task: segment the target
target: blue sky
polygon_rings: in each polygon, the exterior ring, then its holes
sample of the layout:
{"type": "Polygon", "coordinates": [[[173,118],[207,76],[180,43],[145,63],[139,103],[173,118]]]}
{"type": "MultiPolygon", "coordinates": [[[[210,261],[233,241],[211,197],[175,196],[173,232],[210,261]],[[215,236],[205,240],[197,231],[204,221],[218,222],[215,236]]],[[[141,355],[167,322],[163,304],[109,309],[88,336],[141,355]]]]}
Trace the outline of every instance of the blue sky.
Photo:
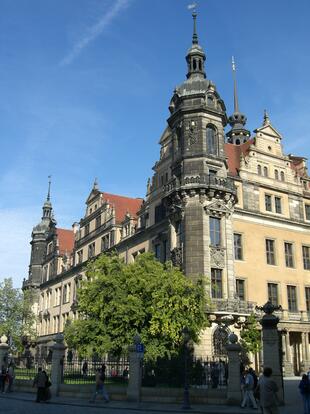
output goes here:
{"type": "MultiPolygon", "coordinates": [[[[86,199],[96,176],[103,191],[140,197],[145,195],[146,182],[159,152],[158,141],[166,123],[169,102],[175,86],[185,79],[186,71],[185,54],[191,43],[192,19],[187,7],[190,1],[179,0],[0,0],[0,147],[1,151],[0,176],[0,280],[12,275],[16,286],[20,286],[23,278],[27,276],[30,252],[29,244],[32,227],[40,220],[42,204],[46,196],[48,175],[52,174],[52,200],[58,226],[68,228],[83,216],[86,199]]],[[[228,115],[233,111],[231,55],[236,59],[240,109],[248,116],[248,128],[252,130],[261,125],[264,107],[268,110],[272,123],[284,136],[284,147],[286,152],[310,157],[308,125],[310,105],[309,0],[272,0],[200,0],[198,22],[199,41],[207,53],[206,69],[208,78],[213,80],[226,104],[228,115]]]]}

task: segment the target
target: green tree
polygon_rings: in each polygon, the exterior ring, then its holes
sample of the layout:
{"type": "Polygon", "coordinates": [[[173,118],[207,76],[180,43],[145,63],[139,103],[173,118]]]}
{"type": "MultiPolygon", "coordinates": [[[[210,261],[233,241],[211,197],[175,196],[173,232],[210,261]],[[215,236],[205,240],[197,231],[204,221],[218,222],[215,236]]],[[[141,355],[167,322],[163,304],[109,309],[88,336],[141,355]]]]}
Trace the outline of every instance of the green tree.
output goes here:
{"type": "Polygon", "coordinates": [[[125,353],[135,334],[139,333],[146,350],[145,356],[148,360],[176,354],[182,341],[182,330],[185,326],[189,328],[192,340],[198,342],[200,331],[208,325],[205,312],[207,299],[205,294],[206,290],[202,278],[196,283],[185,277],[181,271],[169,262],[164,265],[155,259],[153,255],[149,253],[139,255],[135,262],[127,265],[116,254],[102,255],[96,260],[89,264],[86,271],[87,279],[83,283],[78,295],[78,310],[81,317],[67,326],[65,330],[65,338],[69,347],[77,349],[80,355],[91,355],[95,353],[102,355],[106,353],[117,355],[125,353]]]}
{"type": "Polygon", "coordinates": [[[19,289],[13,287],[13,283],[12,278],[6,278],[0,285],[0,336],[4,334],[9,338],[10,336],[16,348],[20,350],[22,349],[22,337],[25,336],[35,337],[35,316],[32,310],[33,296],[32,291],[23,292],[19,289]]]}
{"type": "Polygon", "coordinates": [[[261,332],[258,328],[258,324],[257,319],[254,313],[251,313],[242,327],[240,334],[241,338],[241,344],[246,352],[250,352],[255,355],[262,347],[261,342],[261,332]]]}

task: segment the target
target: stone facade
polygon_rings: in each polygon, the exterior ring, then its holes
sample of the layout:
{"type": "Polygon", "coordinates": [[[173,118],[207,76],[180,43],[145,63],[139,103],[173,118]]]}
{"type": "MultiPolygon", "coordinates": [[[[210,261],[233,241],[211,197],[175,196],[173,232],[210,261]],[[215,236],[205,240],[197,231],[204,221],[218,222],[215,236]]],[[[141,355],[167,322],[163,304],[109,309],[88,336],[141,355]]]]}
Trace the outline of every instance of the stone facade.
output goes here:
{"type": "Polygon", "coordinates": [[[53,217],[49,193],[43,208],[42,221],[33,229],[29,275],[22,288],[36,290],[39,296],[34,308],[38,315],[38,352],[45,352],[55,335],[62,332],[68,318],[77,319],[78,287],[88,260],[115,247],[127,263],[134,261],[138,254],[151,250],[160,261],[170,260],[182,269],[187,277],[203,276],[212,281],[209,286],[213,308],[208,310],[213,325],[201,334],[202,339],[196,354],[209,355],[215,354],[213,336],[217,326],[228,315],[231,319],[230,330],[237,330],[240,320],[250,313],[256,304],[263,304],[269,299],[283,306],[279,325],[281,330],[286,374],[298,373],[307,366],[309,360],[310,302],[310,182],[304,158],[283,154],[282,137],[272,125],[266,112],[261,127],[257,128],[252,137],[245,127],[246,117],[240,112],[235,84],[234,114],[227,118],[225,106],[213,82],[207,78],[205,71],[206,54],[199,43],[195,27],[192,43],[186,57],[188,69],[187,79],[175,89],[169,105],[170,116],[160,141],[160,157],[153,167],[154,175],[148,181],[145,199],[118,196],[100,191],[96,181],[87,199],[85,216],[69,230],[59,229],[53,217]],[[224,138],[228,122],[231,128],[224,138]]]}

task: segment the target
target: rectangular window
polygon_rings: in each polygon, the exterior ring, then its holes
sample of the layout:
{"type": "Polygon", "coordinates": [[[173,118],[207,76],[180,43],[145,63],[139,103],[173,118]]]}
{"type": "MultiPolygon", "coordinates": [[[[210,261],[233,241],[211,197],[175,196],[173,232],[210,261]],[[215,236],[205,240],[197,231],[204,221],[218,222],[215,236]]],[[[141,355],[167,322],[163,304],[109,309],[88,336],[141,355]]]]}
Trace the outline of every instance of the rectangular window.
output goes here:
{"type": "Polygon", "coordinates": [[[85,227],[84,232],[84,236],[87,236],[89,233],[89,224],[86,224],[85,227]]]}
{"type": "Polygon", "coordinates": [[[242,241],[242,235],[240,234],[234,233],[234,252],[235,260],[243,260],[243,256],[242,241]]]}
{"type": "Polygon", "coordinates": [[[289,312],[297,312],[298,308],[297,307],[297,297],[296,286],[287,286],[288,305],[288,308],[289,312]]]}
{"type": "Polygon", "coordinates": [[[310,270],[310,247],[308,246],[302,246],[303,261],[304,269],[306,270],[310,270]]]}
{"type": "Polygon", "coordinates": [[[293,247],[293,245],[294,244],[285,242],[284,244],[285,252],[285,259],[286,267],[288,267],[293,268],[294,266],[293,247]]]}
{"type": "Polygon", "coordinates": [[[306,306],[307,312],[310,312],[310,287],[305,287],[305,294],[306,306]]]}
{"type": "Polygon", "coordinates": [[[278,300],[278,284],[274,283],[268,283],[268,301],[272,303],[274,306],[278,306],[279,301],[278,300]]]}
{"type": "Polygon", "coordinates": [[[159,260],[160,260],[161,254],[160,244],[156,244],[154,248],[155,250],[155,257],[159,260]]]}
{"type": "Polygon", "coordinates": [[[105,251],[105,250],[109,249],[109,234],[106,235],[101,238],[101,251],[105,251]]]}
{"type": "Polygon", "coordinates": [[[271,195],[265,194],[265,210],[268,211],[272,211],[272,199],[271,195]]]}
{"type": "Polygon", "coordinates": [[[77,252],[77,261],[78,263],[76,264],[81,264],[83,261],[83,250],[81,250],[77,252]]]}
{"type": "Polygon", "coordinates": [[[155,207],[155,223],[157,223],[163,220],[166,216],[166,210],[164,205],[162,204],[161,204],[155,207]]]}
{"type": "Polygon", "coordinates": [[[95,243],[91,243],[88,247],[88,258],[90,258],[94,257],[95,253],[95,243]]]}
{"type": "Polygon", "coordinates": [[[98,229],[101,225],[101,215],[100,215],[96,217],[96,229],[98,229]]]}
{"type": "Polygon", "coordinates": [[[239,299],[243,301],[245,300],[245,280],[241,279],[236,279],[236,292],[239,299]]]}
{"type": "Polygon", "coordinates": [[[222,270],[220,269],[211,269],[211,292],[212,298],[221,298],[223,297],[222,280],[222,270]]]}
{"type": "Polygon", "coordinates": [[[210,218],[210,242],[212,246],[220,246],[221,242],[221,221],[219,218],[211,217],[210,218]]]}
{"type": "Polygon", "coordinates": [[[279,197],[275,197],[275,212],[279,214],[281,214],[282,213],[281,198],[279,197]]]}
{"type": "Polygon", "coordinates": [[[310,203],[308,206],[306,203],[305,208],[305,212],[306,220],[309,220],[310,222],[310,203]]]}
{"type": "Polygon", "coordinates": [[[275,265],[275,242],[274,240],[266,239],[266,254],[267,264],[271,265],[275,265]]]}

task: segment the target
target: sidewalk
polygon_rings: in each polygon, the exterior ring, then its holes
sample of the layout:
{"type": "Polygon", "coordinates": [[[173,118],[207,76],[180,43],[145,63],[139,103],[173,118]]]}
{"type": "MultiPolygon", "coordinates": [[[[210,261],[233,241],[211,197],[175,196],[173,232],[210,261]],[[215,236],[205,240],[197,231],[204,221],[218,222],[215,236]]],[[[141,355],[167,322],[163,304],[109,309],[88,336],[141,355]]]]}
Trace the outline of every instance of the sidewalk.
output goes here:
{"type": "MultiPolygon", "coordinates": [[[[136,403],[125,401],[110,401],[108,404],[101,400],[97,400],[95,403],[91,403],[85,400],[60,397],[52,397],[52,398],[48,405],[59,405],[72,406],[96,408],[113,410],[122,409],[128,411],[154,412],[183,413],[186,411],[193,413],[202,414],[206,413],[209,414],[220,414],[224,413],[235,414],[253,414],[253,412],[258,412],[258,410],[248,409],[242,409],[236,406],[216,405],[193,405],[190,410],[183,410],[181,405],[173,404],[166,404],[147,402],[136,403]]],[[[0,394],[0,401],[3,398],[28,402],[35,401],[35,393],[26,393],[14,392],[10,394],[0,394]]]]}
{"type": "MultiPolygon", "coordinates": [[[[48,405],[59,405],[68,406],[98,408],[107,410],[119,410],[147,412],[176,413],[183,413],[186,411],[193,413],[220,414],[224,413],[233,414],[246,414],[261,413],[260,409],[256,410],[247,408],[243,409],[237,406],[215,405],[198,404],[192,405],[190,410],[183,410],[181,404],[170,404],[154,402],[148,402],[134,403],[126,401],[112,401],[108,404],[99,399],[95,403],[91,403],[84,399],[77,398],[53,397],[48,405]]],[[[296,378],[285,379],[285,399],[286,405],[279,409],[280,414],[300,414],[302,411],[302,404],[298,388],[298,383],[300,378],[296,378]]],[[[35,400],[35,393],[30,393],[14,392],[10,394],[0,394],[0,399],[7,399],[30,402],[35,400]]]]}

